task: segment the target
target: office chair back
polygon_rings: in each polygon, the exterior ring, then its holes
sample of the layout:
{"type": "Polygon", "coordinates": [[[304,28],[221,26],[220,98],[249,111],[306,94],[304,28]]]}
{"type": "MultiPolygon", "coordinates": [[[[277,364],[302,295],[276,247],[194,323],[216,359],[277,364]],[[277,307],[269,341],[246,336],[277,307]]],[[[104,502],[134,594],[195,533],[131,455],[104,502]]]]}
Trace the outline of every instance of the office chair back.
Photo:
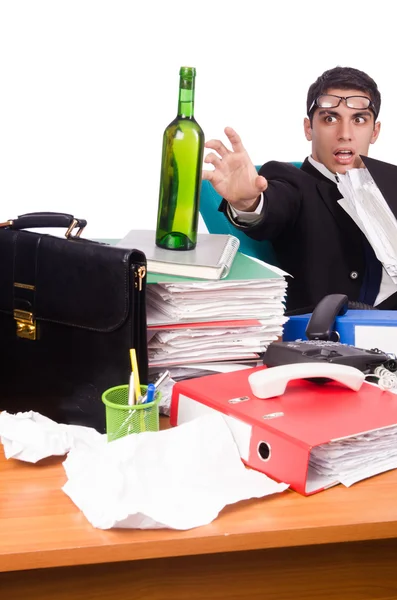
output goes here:
{"type": "MultiPolygon", "coordinates": [[[[241,230],[234,227],[228,220],[223,213],[217,211],[222,199],[209,181],[203,180],[202,185],[200,199],[200,212],[209,233],[217,233],[232,234],[240,240],[240,245],[239,250],[243,253],[257,258],[273,265],[277,265],[277,261],[275,253],[271,243],[266,241],[257,241],[250,238],[241,230]]],[[[302,162],[292,162],[292,164],[300,168],[302,162]]],[[[256,166],[258,171],[260,166],[256,166]]]]}

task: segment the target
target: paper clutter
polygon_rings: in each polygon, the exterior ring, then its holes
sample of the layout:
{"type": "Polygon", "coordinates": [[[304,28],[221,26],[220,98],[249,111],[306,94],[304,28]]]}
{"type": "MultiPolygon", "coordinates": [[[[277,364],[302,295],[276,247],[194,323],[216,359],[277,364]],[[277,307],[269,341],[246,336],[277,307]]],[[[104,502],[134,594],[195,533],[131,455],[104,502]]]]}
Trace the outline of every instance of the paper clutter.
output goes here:
{"type": "Polygon", "coordinates": [[[123,528],[172,528],[184,530],[210,523],[226,505],[251,498],[257,498],[285,490],[288,485],[275,482],[263,474],[246,468],[241,461],[235,441],[222,415],[214,413],[194,420],[178,427],[158,432],[147,432],[125,437],[105,445],[99,443],[96,447],[80,446],[71,449],[64,464],[68,480],[62,489],[81,510],[93,526],[103,529],[118,527],[123,528]]]}
{"type": "Polygon", "coordinates": [[[0,415],[0,437],[3,445],[6,458],[14,458],[22,461],[34,463],[44,458],[55,455],[64,455],[73,447],[79,444],[86,445],[96,444],[101,441],[105,442],[104,437],[92,428],[75,425],[68,425],[60,424],[34,411],[12,414],[2,411],[0,415]]]}

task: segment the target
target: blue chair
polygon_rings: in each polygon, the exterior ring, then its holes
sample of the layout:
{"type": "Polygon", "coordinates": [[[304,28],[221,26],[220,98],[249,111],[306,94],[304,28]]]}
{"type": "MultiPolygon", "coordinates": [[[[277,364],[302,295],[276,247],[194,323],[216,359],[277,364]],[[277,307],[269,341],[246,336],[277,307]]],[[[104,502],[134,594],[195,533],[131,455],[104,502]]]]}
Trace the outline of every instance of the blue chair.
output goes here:
{"type": "MultiPolygon", "coordinates": [[[[250,238],[242,231],[234,227],[223,214],[217,210],[222,199],[209,181],[203,180],[202,185],[200,199],[200,212],[209,233],[218,233],[231,234],[237,237],[240,241],[239,251],[243,253],[257,258],[273,265],[277,265],[277,259],[271,243],[266,241],[257,241],[250,238]]],[[[292,164],[300,168],[302,162],[292,162],[292,164]]],[[[256,166],[258,171],[260,166],[256,166]]]]}

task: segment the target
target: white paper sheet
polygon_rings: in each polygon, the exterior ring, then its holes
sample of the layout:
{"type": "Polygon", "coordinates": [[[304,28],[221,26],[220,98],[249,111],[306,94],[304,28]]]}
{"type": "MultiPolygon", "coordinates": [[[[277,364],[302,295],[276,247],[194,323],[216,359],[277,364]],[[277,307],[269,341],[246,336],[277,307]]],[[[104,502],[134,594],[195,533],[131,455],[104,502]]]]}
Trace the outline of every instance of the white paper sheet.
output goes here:
{"type": "Polygon", "coordinates": [[[338,174],[339,179],[338,188],[343,197],[338,202],[356,223],[370,242],[376,256],[394,282],[397,283],[397,222],[391,210],[369,172],[366,168],[350,169],[346,174],[338,174]]]}
{"type": "Polygon", "coordinates": [[[238,450],[231,433],[221,414],[212,414],[168,430],[131,435],[98,448],[76,448],[71,450],[64,464],[68,480],[63,489],[94,526],[103,529],[116,527],[127,528],[172,528],[184,530],[210,523],[226,505],[250,498],[257,498],[285,490],[289,486],[276,483],[263,474],[246,468],[241,461],[238,450]]]}
{"type": "Polygon", "coordinates": [[[6,458],[15,458],[27,462],[35,463],[40,460],[49,456],[66,454],[70,449],[78,444],[89,445],[95,445],[105,437],[92,428],[73,425],[65,425],[59,424],[34,411],[12,414],[3,411],[0,415],[0,437],[3,445],[6,458]]]}

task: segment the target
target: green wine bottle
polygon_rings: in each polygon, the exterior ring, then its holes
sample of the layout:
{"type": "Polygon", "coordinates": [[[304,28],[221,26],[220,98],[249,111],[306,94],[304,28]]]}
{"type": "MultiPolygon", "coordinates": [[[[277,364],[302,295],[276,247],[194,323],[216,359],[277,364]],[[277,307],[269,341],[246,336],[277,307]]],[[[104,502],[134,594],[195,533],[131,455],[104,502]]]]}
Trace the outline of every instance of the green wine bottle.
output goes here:
{"type": "Polygon", "coordinates": [[[194,118],[194,98],[196,69],[192,67],[181,67],[180,75],[178,111],[177,116],[164,131],[156,235],[156,245],[166,249],[179,250],[190,250],[196,246],[199,211],[199,204],[204,144],[204,133],[194,118]]]}

